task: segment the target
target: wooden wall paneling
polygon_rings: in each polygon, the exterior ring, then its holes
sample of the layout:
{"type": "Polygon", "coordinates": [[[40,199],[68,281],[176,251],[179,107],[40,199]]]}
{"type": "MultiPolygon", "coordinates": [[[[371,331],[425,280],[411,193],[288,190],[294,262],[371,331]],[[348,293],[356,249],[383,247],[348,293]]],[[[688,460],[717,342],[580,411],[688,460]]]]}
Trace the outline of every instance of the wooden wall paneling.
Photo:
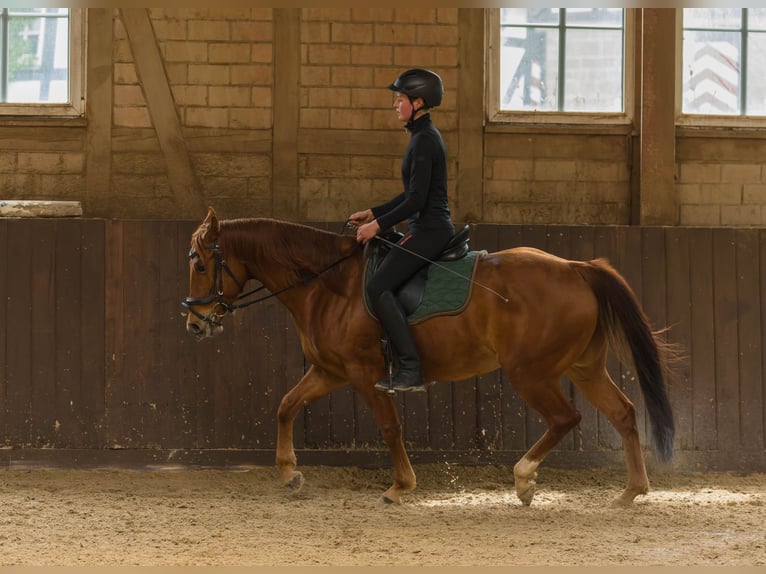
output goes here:
{"type": "Polygon", "coordinates": [[[106,321],[105,226],[103,220],[81,220],[79,224],[81,257],[80,264],[81,305],[79,317],[81,344],[81,380],[79,384],[75,415],[79,429],[79,435],[74,445],[79,448],[104,448],[105,389],[107,356],[105,341],[106,321]]]}
{"type": "Polygon", "coordinates": [[[182,360],[179,351],[179,339],[190,336],[186,334],[182,316],[180,302],[188,290],[187,241],[179,245],[179,222],[171,221],[155,226],[157,236],[158,298],[155,304],[155,312],[157,317],[158,351],[156,372],[158,379],[153,389],[154,410],[157,416],[155,441],[164,448],[172,448],[180,439],[183,433],[183,401],[179,400],[178,362],[182,360]]]}
{"type": "MultiPolygon", "coordinates": [[[[501,376],[501,387],[502,391],[501,404],[503,449],[517,451],[527,449],[527,443],[531,444],[528,438],[525,421],[526,413],[526,405],[513,387],[504,372],[501,376]]],[[[496,252],[525,245],[521,226],[497,226],[497,243],[496,252]]]]}
{"type": "Polygon", "coordinates": [[[124,361],[118,394],[120,401],[116,406],[121,421],[123,446],[134,447],[147,444],[156,444],[156,416],[154,390],[159,374],[156,368],[158,357],[157,302],[159,298],[159,276],[157,242],[157,226],[162,222],[130,221],[124,226],[124,243],[123,262],[125,288],[123,292],[124,318],[123,330],[124,336],[123,343],[124,361]]]}
{"type": "Polygon", "coordinates": [[[738,315],[737,292],[738,272],[734,229],[716,229],[713,235],[714,318],[716,366],[715,371],[716,391],[714,396],[717,406],[717,435],[719,447],[722,443],[731,449],[740,447],[740,434],[739,355],[737,324],[738,315]]]}
{"type": "Polygon", "coordinates": [[[55,396],[48,399],[54,404],[56,434],[61,444],[71,447],[78,443],[81,429],[78,420],[80,388],[83,379],[82,366],[82,359],[84,352],[81,330],[81,308],[90,302],[83,299],[83,292],[81,267],[84,254],[81,243],[82,222],[77,220],[58,220],[54,223],[55,239],[55,262],[53,266],[55,270],[55,331],[56,347],[54,355],[57,378],[55,386],[55,396]]]}
{"type": "MultiPolygon", "coordinates": [[[[761,344],[763,345],[766,338],[766,301],[763,296],[763,288],[766,287],[766,232],[760,229],[758,242],[759,246],[759,274],[761,289],[759,293],[759,299],[761,311],[761,344]]],[[[761,415],[761,419],[764,431],[763,430],[761,448],[766,451],[766,375],[766,353],[761,353],[762,364],[761,369],[762,377],[760,393],[762,410],[761,415]]],[[[0,240],[2,240],[2,231],[0,228],[0,240]]],[[[758,416],[754,412],[753,417],[758,416]]],[[[753,446],[757,449],[757,444],[753,446]]],[[[0,323],[2,318],[0,314],[0,323]]],[[[0,296],[2,294],[0,289],[0,296]]]]}
{"type": "Polygon", "coordinates": [[[761,231],[757,229],[735,230],[737,295],[737,324],[740,421],[739,430],[741,447],[746,450],[762,450],[764,446],[763,393],[763,374],[762,370],[763,340],[761,328],[761,300],[760,239],[761,231]]]}
{"type": "MultiPolygon", "coordinates": [[[[284,342],[282,324],[280,313],[285,310],[276,299],[269,299],[238,312],[237,315],[247,319],[243,325],[237,327],[235,333],[230,331],[230,335],[247,340],[247,350],[245,355],[241,357],[242,367],[248,381],[247,396],[241,398],[248,404],[249,429],[245,431],[248,436],[246,443],[252,448],[266,448],[276,444],[276,430],[275,426],[277,408],[284,393],[284,373],[279,372],[284,356],[284,342]]],[[[252,289],[259,285],[256,281],[247,285],[245,289],[252,289]]]]}
{"type": "Polygon", "coordinates": [[[330,398],[332,415],[331,428],[334,445],[352,446],[355,444],[356,436],[356,422],[355,418],[356,412],[354,401],[355,392],[349,384],[331,393],[331,400],[330,398]]]}
{"type": "Polygon", "coordinates": [[[122,434],[122,429],[118,427],[114,419],[114,413],[117,408],[118,398],[124,360],[123,341],[124,308],[123,303],[124,278],[123,265],[124,222],[115,220],[105,221],[105,292],[104,296],[105,302],[105,390],[104,394],[105,414],[104,432],[106,445],[110,447],[115,446],[118,442],[117,436],[122,434]]]}
{"type": "Polygon", "coordinates": [[[33,244],[33,228],[25,221],[8,221],[7,227],[6,254],[6,269],[11,272],[6,280],[6,325],[11,326],[6,341],[6,376],[5,381],[7,436],[12,446],[32,446],[29,421],[32,414],[32,397],[30,381],[32,377],[32,323],[30,319],[33,308],[32,291],[30,287],[33,259],[29,255],[29,246],[33,244]]]}
{"type": "Polygon", "coordinates": [[[673,372],[669,382],[669,396],[673,408],[676,426],[676,448],[681,449],[692,449],[694,444],[692,429],[693,414],[690,352],[691,348],[691,300],[689,235],[687,231],[677,228],[667,228],[665,234],[667,293],[667,314],[668,340],[673,344],[678,346],[678,363],[674,360],[672,366],[673,372]]]}
{"type": "Polygon", "coordinates": [[[454,448],[458,450],[476,449],[478,445],[476,430],[477,412],[478,408],[477,403],[476,378],[472,377],[468,379],[458,380],[451,382],[452,392],[452,405],[454,448]]]}
{"type": "Polygon", "coordinates": [[[717,363],[714,310],[715,295],[714,290],[715,275],[713,263],[713,229],[696,228],[690,230],[690,248],[694,255],[690,257],[691,273],[691,326],[692,388],[694,448],[698,450],[713,450],[717,448],[716,427],[716,381],[717,363]]]}
{"type": "Polygon", "coordinates": [[[404,438],[406,442],[416,448],[429,448],[429,414],[428,410],[429,404],[428,391],[425,393],[403,393],[404,423],[404,438]]]}
{"type": "MultiPolygon", "coordinates": [[[[572,386],[571,391],[571,398],[575,407],[583,415],[580,423],[574,432],[574,449],[580,451],[584,450],[589,451],[598,450],[598,411],[579,391],[576,387],[572,386]]],[[[575,226],[570,229],[569,235],[571,244],[570,259],[580,261],[587,261],[595,258],[595,231],[593,227],[583,226],[575,226]]]]}
{"type": "Polygon", "coordinates": [[[427,405],[429,437],[428,441],[430,448],[451,450],[454,445],[454,430],[452,397],[453,393],[453,383],[440,381],[428,387],[427,393],[428,407],[427,405]]]}
{"type": "MultiPolygon", "coordinates": [[[[66,441],[59,442],[61,428],[57,428],[56,423],[60,408],[59,397],[61,393],[67,394],[77,373],[72,373],[65,368],[73,366],[66,356],[72,351],[69,344],[72,339],[72,330],[77,328],[77,322],[71,320],[73,311],[77,311],[79,304],[79,293],[77,289],[68,289],[60,283],[63,266],[56,256],[58,251],[57,240],[67,240],[63,237],[57,237],[55,226],[44,220],[31,220],[29,224],[31,239],[27,254],[36,263],[31,266],[31,337],[30,344],[31,375],[29,381],[31,400],[31,410],[29,420],[32,444],[36,446],[69,446],[66,441]],[[64,298],[73,297],[69,302],[61,302],[62,292],[64,298]]],[[[65,421],[64,433],[71,433],[69,419],[65,421]]]]}
{"type": "Polygon", "coordinates": [[[12,274],[8,272],[8,224],[6,220],[0,219],[0,254],[6,266],[6,271],[0,278],[0,446],[10,445],[7,411],[8,407],[7,397],[8,391],[7,364],[8,359],[7,346],[11,332],[7,318],[8,304],[7,284],[12,274]]]}

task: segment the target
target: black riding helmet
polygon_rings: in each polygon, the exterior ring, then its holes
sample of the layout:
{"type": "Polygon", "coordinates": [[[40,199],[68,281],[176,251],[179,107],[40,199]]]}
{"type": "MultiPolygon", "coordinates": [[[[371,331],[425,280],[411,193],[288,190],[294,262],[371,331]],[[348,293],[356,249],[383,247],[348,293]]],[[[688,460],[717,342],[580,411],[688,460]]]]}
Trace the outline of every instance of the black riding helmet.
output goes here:
{"type": "Polygon", "coordinates": [[[425,108],[433,108],[439,106],[442,101],[444,91],[442,79],[434,72],[426,69],[414,68],[403,73],[387,88],[392,91],[401,93],[407,95],[411,101],[419,97],[424,100],[425,108]]]}

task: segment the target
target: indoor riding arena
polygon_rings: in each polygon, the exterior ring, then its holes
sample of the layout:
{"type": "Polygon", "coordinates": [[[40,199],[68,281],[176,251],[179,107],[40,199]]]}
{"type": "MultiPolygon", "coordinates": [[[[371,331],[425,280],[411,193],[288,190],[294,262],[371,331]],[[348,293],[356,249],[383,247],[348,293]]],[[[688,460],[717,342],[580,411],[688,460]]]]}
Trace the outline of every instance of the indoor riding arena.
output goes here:
{"type": "Polygon", "coordinates": [[[8,40],[2,46],[0,124],[0,566],[707,566],[766,567],[766,84],[762,73],[766,10],[753,8],[440,8],[409,5],[376,8],[355,4],[331,8],[0,8],[8,40]],[[364,249],[336,261],[320,245],[356,245],[348,217],[403,193],[403,158],[412,137],[398,116],[390,83],[409,68],[433,70],[444,83],[443,101],[429,112],[446,145],[449,208],[456,230],[468,226],[476,274],[452,279],[470,284],[465,302],[410,326],[429,371],[441,374],[425,392],[380,392],[372,385],[386,374],[379,324],[362,306],[364,249]],[[604,325],[618,315],[597,290],[563,288],[564,270],[545,281],[526,263],[539,257],[558,269],[595,269],[594,259],[608,260],[625,301],[637,301],[633,322],[622,322],[627,361],[604,325]],[[224,237],[235,219],[320,239],[293,246],[287,238],[251,237],[251,253],[234,256],[224,237]],[[598,351],[594,372],[608,371],[613,402],[594,403],[584,364],[598,351]],[[571,334],[560,318],[593,316],[577,353],[554,343],[571,334]],[[535,397],[532,367],[554,373],[551,403],[535,397]],[[295,308],[340,309],[342,320],[315,322],[295,308]],[[520,261],[503,283],[484,281],[500,261],[520,261]],[[460,327],[481,301],[494,303],[467,335],[460,327]],[[645,344],[661,378],[647,387],[645,344]],[[671,413],[658,440],[657,402],[671,413]],[[268,270],[297,277],[284,286],[268,270]],[[633,334],[647,324],[641,344],[633,334]]]}

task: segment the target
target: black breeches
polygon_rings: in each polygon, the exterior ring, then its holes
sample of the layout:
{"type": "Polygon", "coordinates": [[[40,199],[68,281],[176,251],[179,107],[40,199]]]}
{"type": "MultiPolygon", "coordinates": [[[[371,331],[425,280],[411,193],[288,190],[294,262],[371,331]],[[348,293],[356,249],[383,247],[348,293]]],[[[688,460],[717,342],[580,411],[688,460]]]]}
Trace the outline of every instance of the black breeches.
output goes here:
{"type": "MultiPolygon", "coordinates": [[[[367,284],[367,293],[370,301],[374,304],[382,293],[386,291],[394,292],[419,270],[429,262],[395,247],[390,247],[390,251],[367,284]]],[[[453,231],[446,229],[444,230],[430,230],[426,232],[420,231],[413,234],[408,232],[398,245],[429,260],[434,260],[441,252],[452,237],[453,231]]]]}

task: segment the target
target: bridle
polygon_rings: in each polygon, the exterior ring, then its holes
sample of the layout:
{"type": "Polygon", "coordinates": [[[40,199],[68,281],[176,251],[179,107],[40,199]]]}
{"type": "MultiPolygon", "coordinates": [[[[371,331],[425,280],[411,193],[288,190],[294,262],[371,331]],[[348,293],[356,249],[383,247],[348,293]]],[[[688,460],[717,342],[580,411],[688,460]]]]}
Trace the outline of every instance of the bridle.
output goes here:
{"type": "MultiPolygon", "coordinates": [[[[340,258],[319,271],[302,278],[298,281],[261,297],[241,303],[237,303],[267,288],[262,285],[243,294],[244,285],[236,277],[222,256],[218,242],[210,244],[204,244],[203,249],[212,249],[215,267],[213,279],[208,296],[200,298],[185,297],[180,304],[198,318],[211,326],[221,326],[221,320],[225,315],[276,296],[284,292],[303,285],[316,278],[352,256],[360,248],[359,244],[348,254],[340,258]],[[231,304],[225,302],[223,289],[224,274],[228,275],[238,287],[240,293],[231,304]],[[215,303],[210,313],[206,317],[193,307],[206,304],[215,303]],[[216,312],[219,307],[223,309],[222,313],[216,312]]],[[[189,260],[199,259],[199,255],[192,246],[188,255],[189,260]]]]}

